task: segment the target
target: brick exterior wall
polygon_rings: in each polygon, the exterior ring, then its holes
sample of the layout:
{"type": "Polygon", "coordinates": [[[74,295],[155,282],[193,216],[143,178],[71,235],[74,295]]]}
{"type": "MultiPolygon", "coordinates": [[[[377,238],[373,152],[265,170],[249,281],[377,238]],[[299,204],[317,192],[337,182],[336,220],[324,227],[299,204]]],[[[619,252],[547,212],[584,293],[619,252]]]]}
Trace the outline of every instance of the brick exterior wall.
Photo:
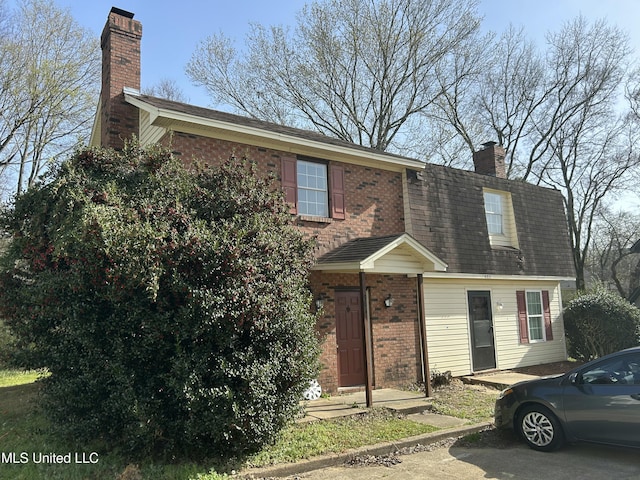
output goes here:
{"type": "MultiPolygon", "coordinates": [[[[317,257],[354,238],[378,236],[404,232],[404,208],[402,190],[402,174],[350,164],[342,164],[345,172],[345,196],[346,216],[345,220],[323,219],[319,221],[311,221],[306,217],[297,217],[296,224],[307,236],[316,238],[317,244],[317,257]]],[[[217,165],[233,156],[247,159],[256,163],[261,174],[272,175],[279,181],[281,176],[280,156],[291,154],[274,150],[178,132],[174,132],[165,136],[161,142],[170,147],[174,154],[190,164],[197,160],[209,165],[217,165]]],[[[279,189],[279,183],[274,186],[279,189]]]]}
{"type": "MultiPolygon", "coordinates": [[[[316,255],[319,256],[354,238],[375,237],[405,232],[402,173],[349,164],[340,164],[344,170],[345,219],[319,218],[296,216],[295,223],[305,235],[316,240],[316,255]]],[[[402,275],[366,275],[366,281],[369,289],[374,361],[374,384],[378,387],[402,386],[417,380],[420,368],[416,280],[402,275]],[[391,293],[396,301],[391,308],[385,307],[384,300],[391,293]]],[[[134,134],[139,136],[139,111],[124,100],[123,87],[140,89],[140,45],[142,30],[140,22],[133,20],[133,15],[117,9],[112,9],[102,34],[103,72],[101,100],[101,144],[118,149],[134,134]]],[[[291,153],[179,132],[170,132],[160,141],[188,165],[197,160],[210,165],[220,164],[230,157],[245,158],[256,163],[260,174],[275,178],[274,188],[281,188],[281,157],[292,157],[291,153]]],[[[338,386],[338,377],[336,351],[334,301],[336,289],[359,288],[359,276],[355,274],[332,274],[312,271],[309,281],[315,299],[322,294],[326,300],[324,310],[318,321],[318,333],[323,342],[321,359],[323,366],[319,379],[324,391],[335,392],[338,386]]],[[[329,163],[329,167],[337,163],[327,159],[318,159],[329,163]]]]}
{"type": "Polygon", "coordinates": [[[101,37],[102,59],[102,85],[100,101],[101,105],[101,145],[121,149],[125,139],[131,139],[132,134],[139,135],[139,110],[125,101],[123,91],[124,86],[140,90],[140,45],[142,34],[142,24],[134,19],[132,14],[125,15],[122,11],[112,9],[109,15],[101,37]]]}
{"type": "MultiPolygon", "coordinates": [[[[419,379],[421,370],[419,338],[417,319],[417,280],[401,275],[366,275],[366,281],[370,291],[370,305],[374,359],[374,383],[377,388],[405,386],[419,379]],[[396,301],[391,308],[384,307],[384,300],[391,293],[396,301]]],[[[354,238],[387,235],[404,231],[404,208],[402,192],[402,174],[343,163],[345,174],[345,190],[346,218],[342,220],[324,219],[318,223],[299,216],[295,223],[307,235],[316,239],[318,256],[354,238]]],[[[274,150],[178,132],[174,132],[163,139],[163,143],[169,146],[175,155],[184,159],[185,163],[190,164],[197,160],[209,165],[219,164],[232,156],[243,157],[256,163],[259,172],[264,175],[273,175],[276,179],[275,187],[280,188],[281,156],[290,154],[274,150]]],[[[336,289],[359,288],[359,276],[355,274],[343,274],[311,272],[310,287],[315,298],[322,296],[326,301],[317,325],[318,333],[322,343],[320,383],[324,391],[334,392],[338,390],[334,300],[336,289]]]]}
{"type": "MultiPolygon", "coordinates": [[[[417,294],[417,279],[399,275],[390,275],[368,274],[365,278],[369,293],[373,346],[374,382],[375,388],[404,387],[421,379],[420,342],[418,327],[417,294]],[[385,307],[384,302],[390,292],[395,300],[392,307],[385,307]]],[[[335,291],[339,289],[359,289],[359,274],[339,274],[313,271],[310,277],[310,285],[315,294],[324,298],[324,305],[317,323],[318,334],[321,342],[321,355],[322,369],[319,376],[319,381],[324,391],[333,392],[338,391],[337,370],[337,344],[335,328],[335,291]]]]}

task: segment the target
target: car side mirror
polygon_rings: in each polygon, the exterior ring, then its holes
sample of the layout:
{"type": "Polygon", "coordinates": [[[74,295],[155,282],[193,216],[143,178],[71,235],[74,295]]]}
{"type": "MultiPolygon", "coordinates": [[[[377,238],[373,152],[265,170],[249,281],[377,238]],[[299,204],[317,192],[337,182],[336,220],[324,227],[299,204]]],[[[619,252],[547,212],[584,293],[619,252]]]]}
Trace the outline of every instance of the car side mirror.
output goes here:
{"type": "Polygon", "coordinates": [[[574,385],[578,385],[580,383],[579,380],[579,375],[576,371],[576,373],[572,373],[569,377],[569,380],[570,384],[574,385]]]}

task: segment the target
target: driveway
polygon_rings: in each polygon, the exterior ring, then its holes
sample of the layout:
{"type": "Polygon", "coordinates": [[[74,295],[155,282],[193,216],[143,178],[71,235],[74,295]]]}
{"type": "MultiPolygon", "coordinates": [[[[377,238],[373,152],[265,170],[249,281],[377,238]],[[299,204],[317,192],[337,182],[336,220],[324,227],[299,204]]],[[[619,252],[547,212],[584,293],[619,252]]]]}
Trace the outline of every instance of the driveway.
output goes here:
{"type": "Polygon", "coordinates": [[[555,453],[543,453],[534,451],[523,445],[518,443],[496,447],[477,447],[461,446],[455,443],[451,446],[438,448],[431,451],[399,456],[401,463],[387,467],[383,466],[351,467],[334,467],[307,473],[294,478],[315,480],[344,479],[354,480],[377,479],[416,479],[425,478],[437,480],[512,479],[535,480],[545,479],[564,480],[600,480],[606,478],[613,478],[617,480],[640,479],[640,456],[638,451],[626,449],[588,445],[570,445],[555,453]]]}

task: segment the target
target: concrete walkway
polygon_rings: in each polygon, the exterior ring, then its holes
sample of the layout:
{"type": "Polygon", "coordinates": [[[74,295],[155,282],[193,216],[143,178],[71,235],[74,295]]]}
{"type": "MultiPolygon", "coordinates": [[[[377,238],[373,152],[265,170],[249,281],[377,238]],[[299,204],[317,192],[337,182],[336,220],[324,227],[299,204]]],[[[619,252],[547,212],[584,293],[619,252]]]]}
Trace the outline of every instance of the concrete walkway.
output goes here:
{"type": "Polygon", "coordinates": [[[538,379],[538,376],[524,374],[507,371],[500,372],[482,375],[476,375],[461,377],[463,382],[471,384],[479,384],[496,388],[501,390],[509,387],[509,386],[522,381],[538,379]]]}
{"type": "MultiPolygon", "coordinates": [[[[353,457],[363,455],[386,455],[391,454],[403,448],[420,444],[427,445],[444,439],[467,435],[491,427],[491,422],[469,425],[466,420],[429,412],[432,406],[430,400],[421,393],[391,389],[380,389],[372,391],[373,407],[384,407],[407,415],[410,420],[438,427],[440,430],[432,433],[390,442],[366,446],[339,454],[327,454],[292,464],[281,464],[268,467],[244,470],[243,474],[253,478],[296,476],[317,469],[340,465],[353,457]]],[[[305,416],[300,422],[316,421],[361,413],[365,410],[365,392],[356,392],[304,402],[305,416]]],[[[508,372],[501,372],[493,374],[463,378],[463,382],[481,384],[496,388],[503,388],[517,382],[539,377],[508,372]]]]}
{"type": "MultiPolygon", "coordinates": [[[[381,389],[372,391],[373,406],[387,408],[393,411],[407,415],[407,419],[441,428],[450,428],[463,425],[468,422],[462,419],[439,414],[431,413],[432,403],[422,393],[392,389],[381,389]]],[[[346,394],[305,402],[305,415],[299,422],[308,422],[352,415],[361,413],[365,410],[366,400],[364,391],[346,394]]]]}

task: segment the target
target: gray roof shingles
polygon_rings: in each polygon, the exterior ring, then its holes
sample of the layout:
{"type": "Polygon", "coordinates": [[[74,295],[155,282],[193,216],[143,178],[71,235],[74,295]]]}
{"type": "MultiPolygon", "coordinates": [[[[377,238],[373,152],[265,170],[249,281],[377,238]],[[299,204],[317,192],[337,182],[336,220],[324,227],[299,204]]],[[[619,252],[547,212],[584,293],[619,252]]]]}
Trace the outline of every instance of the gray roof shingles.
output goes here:
{"type": "MultiPolygon", "coordinates": [[[[427,163],[420,179],[414,171],[407,170],[412,230],[412,235],[428,249],[449,265],[448,272],[505,275],[525,275],[575,277],[562,198],[560,192],[517,181],[502,179],[427,163]],[[520,249],[491,248],[486,225],[482,192],[484,187],[511,192],[520,249]]],[[[322,143],[381,154],[401,159],[409,158],[375,150],[313,132],[196,106],[145,95],[136,95],[139,99],[154,107],[218,121],[255,128],[322,143]]],[[[322,264],[363,260],[402,234],[383,237],[356,239],[329,252],[319,259],[322,264]]]]}
{"type": "Polygon", "coordinates": [[[415,171],[407,171],[412,231],[413,236],[427,248],[449,265],[448,273],[575,277],[562,196],[560,192],[519,181],[503,179],[428,163],[419,178],[415,171]],[[492,249],[489,240],[484,210],[483,187],[511,193],[520,249],[504,247],[492,249]]]}
{"type": "Polygon", "coordinates": [[[380,250],[404,234],[402,233],[378,237],[362,238],[354,239],[321,256],[318,260],[318,264],[326,264],[347,262],[360,261],[364,260],[380,250]]]}
{"type": "Polygon", "coordinates": [[[140,100],[159,109],[172,111],[207,119],[268,131],[302,139],[361,151],[375,153],[393,158],[416,161],[415,159],[382,151],[359,145],[336,138],[330,137],[321,133],[287,126],[243,116],[183,103],[146,95],[135,95],[140,100]]]}

